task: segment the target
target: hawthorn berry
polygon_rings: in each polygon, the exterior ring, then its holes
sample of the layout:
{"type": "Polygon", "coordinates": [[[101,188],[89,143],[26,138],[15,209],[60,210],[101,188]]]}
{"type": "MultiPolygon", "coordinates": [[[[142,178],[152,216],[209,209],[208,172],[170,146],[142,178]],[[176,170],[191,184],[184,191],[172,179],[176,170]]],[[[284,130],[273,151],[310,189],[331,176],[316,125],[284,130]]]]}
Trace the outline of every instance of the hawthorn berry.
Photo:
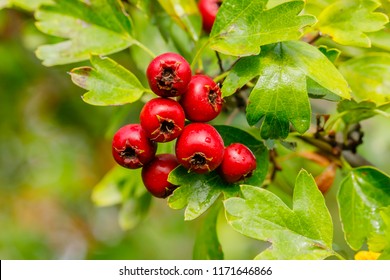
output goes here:
{"type": "Polygon", "coordinates": [[[225,181],[229,183],[233,183],[242,180],[251,176],[253,172],[256,168],[256,159],[254,155],[250,149],[246,146],[240,143],[234,143],[225,148],[225,150],[222,162],[220,165],[218,170],[221,176],[225,181]]]}
{"type": "Polygon", "coordinates": [[[156,143],[152,141],[148,138],[146,133],[143,129],[140,124],[129,124],[120,128],[115,134],[112,141],[112,153],[115,160],[118,164],[122,166],[127,168],[134,169],[139,168],[151,161],[154,157],[156,152],[157,147],[156,143]]]}
{"type": "Polygon", "coordinates": [[[156,98],[147,102],[142,109],[140,115],[140,123],[142,127],[145,131],[148,137],[152,140],[158,142],[167,142],[177,138],[181,132],[184,127],[185,123],[185,114],[183,109],[180,104],[176,101],[171,99],[160,98],[156,98]]]}
{"type": "Polygon", "coordinates": [[[146,188],[153,196],[161,198],[165,198],[171,194],[176,187],[176,186],[168,182],[168,176],[171,171],[176,168],[179,164],[175,156],[171,154],[161,154],[156,156],[154,159],[142,168],[141,174],[143,182],[146,188]]]}
{"type": "Polygon", "coordinates": [[[202,22],[203,28],[206,32],[210,33],[216,17],[218,10],[221,5],[223,1],[221,0],[200,0],[198,3],[198,7],[201,15],[202,17],[202,22]]]}
{"type": "Polygon", "coordinates": [[[186,59],[178,54],[169,52],[160,55],[153,59],[148,66],[146,73],[148,82],[151,89],[154,93],[162,97],[173,97],[182,95],[186,91],[188,83],[190,82],[192,74],[190,66],[186,59]]]}
{"type": "Polygon", "coordinates": [[[185,126],[181,134],[178,138],[176,143],[175,150],[177,159],[180,164],[190,171],[200,174],[206,173],[216,169],[222,161],[224,152],[224,143],[222,138],[216,129],[211,125],[203,123],[192,123],[185,126]]]}
{"type": "Polygon", "coordinates": [[[210,121],[219,115],[222,109],[222,104],[221,91],[219,85],[214,82],[211,78],[205,75],[194,75],[191,80],[188,86],[187,92],[183,95],[181,97],[179,101],[183,108],[185,112],[187,119],[194,122],[206,122],[210,121]]]}

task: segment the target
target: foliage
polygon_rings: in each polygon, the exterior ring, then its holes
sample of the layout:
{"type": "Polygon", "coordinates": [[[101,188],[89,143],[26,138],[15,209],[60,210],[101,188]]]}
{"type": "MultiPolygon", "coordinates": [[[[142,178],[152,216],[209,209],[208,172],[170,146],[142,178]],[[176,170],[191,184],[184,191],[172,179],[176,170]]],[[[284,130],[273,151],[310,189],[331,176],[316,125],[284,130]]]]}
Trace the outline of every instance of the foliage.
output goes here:
{"type": "MultiPolygon", "coordinates": [[[[193,72],[205,73],[221,84],[224,100],[224,113],[210,123],[220,132],[226,146],[237,141],[246,144],[255,154],[258,166],[252,177],[233,184],[225,183],[215,171],[201,175],[189,172],[180,166],[170,173],[169,181],[178,187],[166,201],[171,209],[184,209],[184,221],[200,222],[192,254],[195,259],[226,259],[225,243],[220,237],[220,216],[236,232],[249,237],[266,246],[255,259],[323,259],[331,257],[353,259],[355,253],[367,247],[381,259],[390,259],[389,229],[390,183],[388,165],[381,171],[359,155],[365,134],[365,121],[388,123],[390,104],[390,50],[389,7],[386,1],[367,0],[309,1],[257,0],[224,0],[210,34],[201,30],[201,18],[195,0],[183,1],[58,0],[42,1],[2,0],[0,7],[23,9],[34,12],[36,26],[42,34],[50,35],[37,45],[36,54],[44,66],[66,67],[74,84],[86,90],[81,99],[91,105],[116,106],[112,115],[105,120],[108,140],[121,124],[138,120],[139,106],[151,98],[151,92],[145,81],[145,68],[153,57],[166,51],[180,53],[190,62],[193,72]],[[337,198],[320,193],[318,186],[325,176],[337,198]],[[337,172],[329,172],[328,166],[337,166],[337,172]],[[343,226],[339,233],[335,231],[339,222],[343,226]],[[336,202],[339,208],[329,207],[336,202]],[[339,234],[345,238],[333,238],[339,234]]],[[[97,183],[92,192],[92,200],[98,207],[118,207],[117,220],[123,229],[136,231],[149,216],[154,201],[142,186],[140,172],[114,167],[97,183]]],[[[173,152],[173,144],[161,146],[159,152],[173,152]]],[[[390,148],[387,144],[381,153],[386,156],[390,148]]],[[[154,232],[163,232],[162,228],[153,228],[154,232]]],[[[86,119],[98,122],[87,115],[86,119]]]]}

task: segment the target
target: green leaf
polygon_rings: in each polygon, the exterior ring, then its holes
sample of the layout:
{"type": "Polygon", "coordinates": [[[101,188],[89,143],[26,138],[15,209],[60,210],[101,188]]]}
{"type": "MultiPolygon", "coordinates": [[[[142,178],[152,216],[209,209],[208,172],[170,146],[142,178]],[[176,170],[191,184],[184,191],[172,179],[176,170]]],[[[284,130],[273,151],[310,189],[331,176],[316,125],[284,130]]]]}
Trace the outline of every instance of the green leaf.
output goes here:
{"type": "Polygon", "coordinates": [[[390,115],[380,109],[383,107],[385,108],[385,106],[378,107],[375,103],[367,101],[357,102],[353,100],[344,100],[338,104],[337,108],[338,112],[342,113],[343,121],[347,124],[352,124],[357,123],[363,120],[368,119],[378,114],[387,115],[390,119],[390,115]]]}
{"type": "Polygon", "coordinates": [[[239,183],[249,183],[254,185],[261,186],[267,174],[268,168],[268,152],[262,142],[258,140],[246,132],[237,128],[226,126],[214,126],[218,131],[224,140],[225,146],[237,142],[241,143],[249,147],[256,157],[257,167],[252,176],[242,181],[232,184],[224,182],[216,171],[201,175],[194,173],[190,173],[182,167],[179,167],[170,173],[169,180],[172,184],[179,186],[168,199],[169,206],[174,209],[181,209],[186,207],[185,214],[185,220],[193,220],[202,214],[223,194],[225,198],[236,195],[239,191],[239,183]]]}
{"type": "Polygon", "coordinates": [[[92,192],[92,201],[98,206],[110,206],[115,205],[120,203],[128,198],[131,191],[136,186],[140,184],[140,170],[130,170],[119,166],[115,166],[110,170],[94,188],[92,192]]]}
{"type": "Polygon", "coordinates": [[[182,29],[188,32],[191,36],[194,41],[198,41],[200,35],[202,24],[198,9],[197,4],[194,0],[157,0],[164,9],[182,29]]]}
{"type": "Polygon", "coordinates": [[[200,229],[197,234],[194,247],[193,256],[193,260],[224,260],[224,255],[217,234],[217,222],[221,207],[220,208],[220,203],[211,208],[207,214],[201,225],[200,229]]]}
{"type": "Polygon", "coordinates": [[[315,82],[322,97],[330,99],[349,98],[349,89],[347,83],[329,59],[316,48],[306,43],[298,41],[290,41],[264,47],[260,55],[240,59],[231,71],[223,83],[222,91],[225,98],[257,76],[260,76],[250,95],[247,110],[247,120],[250,125],[254,125],[262,120],[260,131],[261,137],[265,139],[287,138],[289,131],[290,121],[299,133],[304,133],[310,126],[311,111],[308,96],[308,90],[312,91],[315,82]],[[307,89],[307,85],[313,86],[307,89]]]}
{"type": "Polygon", "coordinates": [[[247,185],[240,186],[243,194],[243,198],[236,197],[227,199],[224,203],[229,224],[237,231],[249,237],[264,241],[269,241],[272,245],[257,256],[256,259],[323,259],[334,254],[332,248],[333,224],[322,194],[318,189],[312,176],[302,169],[297,178],[294,189],[293,202],[293,209],[291,209],[276,195],[267,190],[247,185]]]}
{"type": "Polygon", "coordinates": [[[207,174],[203,174],[189,173],[184,167],[180,166],[169,174],[168,180],[173,184],[179,186],[168,199],[168,205],[173,209],[181,209],[186,207],[184,215],[185,220],[191,220],[195,219],[205,212],[210,207],[211,207],[222,193],[227,197],[235,195],[239,192],[237,185],[229,184],[223,181],[217,172],[211,172],[207,174]]]}
{"type": "Polygon", "coordinates": [[[337,60],[341,53],[341,51],[335,48],[329,48],[328,46],[322,45],[317,48],[333,63],[337,60]]]}
{"type": "Polygon", "coordinates": [[[367,238],[371,235],[377,233],[381,233],[383,229],[383,222],[379,213],[382,207],[390,206],[390,177],[376,169],[371,167],[360,167],[350,171],[341,184],[337,198],[339,206],[341,219],[346,240],[350,247],[356,251],[360,249],[367,238]]]}
{"type": "Polygon", "coordinates": [[[144,217],[148,211],[151,203],[151,195],[148,193],[141,180],[141,169],[131,170],[118,166],[113,167],[94,188],[92,194],[92,201],[98,206],[102,207],[104,206],[121,205],[121,207],[118,218],[121,228],[125,230],[134,228],[144,217]]]}
{"type": "Polygon", "coordinates": [[[380,12],[374,12],[380,5],[379,1],[369,0],[353,0],[343,1],[338,1],[324,9],[318,19],[318,29],[324,34],[328,35],[336,42],[340,44],[361,47],[371,47],[371,42],[369,38],[365,33],[370,32],[374,32],[383,29],[385,25],[389,20],[387,16],[380,12]]]}
{"type": "Polygon", "coordinates": [[[377,104],[381,104],[390,101],[390,54],[386,53],[371,53],[359,57],[353,58],[340,65],[339,69],[346,79],[352,88],[353,94],[357,101],[365,100],[374,102],[377,104]]]}
{"type": "Polygon", "coordinates": [[[390,206],[381,209],[379,213],[383,221],[383,233],[375,233],[371,235],[368,239],[368,246],[370,251],[377,252],[390,251],[390,206]]]}
{"type": "Polygon", "coordinates": [[[102,55],[106,55],[120,51],[138,42],[132,37],[132,24],[131,20],[124,10],[121,1],[117,0],[96,0],[92,1],[70,0],[56,0],[54,5],[45,5],[40,7],[35,14],[38,29],[47,34],[69,39],[59,43],[48,45],[44,45],[38,48],[36,53],[39,58],[43,60],[43,65],[50,66],[81,61],[88,59],[92,53],[102,55]]]}
{"type": "Polygon", "coordinates": [[[146,90],[134,74],[129,71],[109,58],[93,55],[91,58],[92,67],[82,67],[73,69],[70,73],[72,80],[75,84],[89,91],[83,95],[83,100],[87,103],[94,105],[101,105],[105,106],[112,105],[120,105],[134,102],[139,99],[146,90]]]}
{"type": "Polygon", "coordinates": [[[304,6],[304,1],[293,1],[285,3],[269,9],[266,8],[267,0],[244,0],[240,1],[232,0],[225,0],[219,10],[210,35],[210,46],[216,51],[227,54],[237,56],[248,56],[260,53],[260,46],[283,41],[298,39],[301,35],[300,31],[303,27],[314,24],[316,21],[315,17],[308,15],[298,15],[302,10],[304,6]]]}

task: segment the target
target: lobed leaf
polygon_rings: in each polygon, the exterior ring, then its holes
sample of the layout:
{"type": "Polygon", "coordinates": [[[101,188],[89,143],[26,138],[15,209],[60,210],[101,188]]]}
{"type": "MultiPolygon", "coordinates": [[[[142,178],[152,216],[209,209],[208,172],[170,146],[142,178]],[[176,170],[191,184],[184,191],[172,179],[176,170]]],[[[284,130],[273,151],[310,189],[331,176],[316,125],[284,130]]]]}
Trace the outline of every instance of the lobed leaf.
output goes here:
{"type": "Polygon", "coordinates": [[[98,0],[92,1],[70,0],[55,0],[54,5],[43,5],[36,11],[35,16],[37,20],[36,25],[39,30],[47,34],[64,38],[69,40],[54,44],[40,46],[36,52],[37,56],[42,59],[44,65],[49,66],[72,63],[88,59],[92,53],[103,55],[114,53],[122,50],[137,42],[132,36],[132,21],[125,11],[122,2],[118,0],[98,0]]]}
{"type": "Polygon", "coordinates": [[[184,215],[185,220],[192,220],[198,217],[213,205],[215,201],[219,198],[222,193],[228,197],[236,194],[240,191],[237,186],[224,182],[216,172],[211,172],[207,174],[203,174],[189,173],[184,167],[180,166],[169,174],[168,180],[173,184],[179,186],[168,199],[168,205],[173,209],[179,209],[186,208],[184,215]]]}
{"type": "Polygon", "coordinates": [[[315,17],[308,15],[298,15],[302,10],[304,6],[304,1],[293,1],[281,4],[275,7],[268,9],[266,8],[267,0],[245,0],[241,1],[229,0],[225,0],[219,10],[210,35],[210,46],[216,51],[230,55],[237,56],[246,56],[258,54],[260,51],[260,46],[283,41],[298,39],[301,35],[300,31],[303,27],[314,24],[316,21],[315,17]]]}
{"type": "Polygon", "coordinates": [[[87,103],[94,105],[100,105],[104,106],[113,105],[120,105],[134,102],[139,99],[146,90],[142,85],[135,75],[111,59],[110,58],[93,55],[91,58],[92,67],[82,67],[71,70],[70,74],[73,82],[77,85],[89,91],[83,95],[83,100],[87,103]]]}
{"type": "Polygon", "coordinates": [[[346,79],[352,88],[353,94],[357,101],[362,101],[364,100],[373,102],[379,105],[390,101],[390,54],[386,53],[368,53],[368,54],[348,60],[340,65],[339,69],[346,79]]]}
{"type": "Polygon", "coordinates": [[[337,197],[341,219],[346,240],[350,247],[355,250],[359,250],[367,239],[373,234],[383,233],[383,221],[380,215],[381,208],[390,205],[390,177],[387,175],[372,167],[360,167],[350,171],[341,184],[337,197]]]}
{"type": "Polygon", "coordinates": [[[323,10],[318,19],[318,28],[323,34],[327,34],[336,42],[340,44],[361,47],[371,47],[371,42],[369,38],[365,33],[370,32],[374,32],[383,29],[385,25],[389,20],[387,16],[380,12],[373,12],[380,6],[380,2],[373,0],[350,0],[346,1],[342,0],[334,3],[323,10]]]}
{"type": "Polygon", "coordinates": [[[239,60],[230,72],[223,84],[222,90],[223,96],[228,96],[259,75],[259,77],[250,95],[247,110],[247,120],[250,125],[254,125],[261,121],[260,133],[262,138],[270,139],[287,138],[289,131],[290,122],[299,133],[304,133],[310,126],[311,109],[307,93],[328,99],[335,100],[342,98],[349,98],[349,91],[348,84],[329,59],[318,49],[306,43],[299,41],[289,41],[263,47],[262,51],[258,56],[245,57],[239,60]]]}
{"type": "Polygon", "coordinates": [[[271,246],[259,254],[255,259],[323,259],[334,254],[332,247],[333,227],[331,217],[326,206],[323,196],[318,189],[312,176],[302,169],[297,178],[294,189],[293,202],[293,209],[291,209],[276,195],[267,190],[247,185],[240,186],[244,198],[235,197],[227,199],[224,203],[228,222],[237,231],[249,237],[264,241],[270,242],[271,246]]]}

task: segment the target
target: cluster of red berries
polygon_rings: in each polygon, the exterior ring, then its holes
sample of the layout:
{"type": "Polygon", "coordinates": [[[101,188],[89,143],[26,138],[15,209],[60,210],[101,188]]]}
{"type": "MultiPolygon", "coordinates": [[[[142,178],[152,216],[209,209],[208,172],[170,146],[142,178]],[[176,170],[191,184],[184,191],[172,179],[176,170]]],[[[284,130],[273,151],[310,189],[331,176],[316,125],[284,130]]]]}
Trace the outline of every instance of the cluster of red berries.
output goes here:
{"type": "Polygon", "coordinates": [[[223,102],[219,85],[206,75],[193,75],[187,61],[180,55],[173,53],[165,53],[152,60],[147,69],[146,74],[151,90],[160,97],[152,99],[145,104],[141,111],[139,124],[128,124],[119,129],[113,137],[112,148],[113,156],[117,163],[124,167],[132,169],[142,168],[142,179],[147,190],[155,196],[164,198],[171,194],[175,187],[167,181],[169,173],[180,164],[191,172],[202,174],[218,169],[219,174],[229,183],[235,182],[251,175],[256,167],[256,160],[252,152],[243,144],[235,143],[225,148],[222,137],[214,127],[206,123],[217,117],[221,111],[223,102]],[[156,155],[157,142],[168,142],[176,139],[175,154],[164,154],[156,155]],[[185,126],[185,119],[191,122],[185,126]]]}

